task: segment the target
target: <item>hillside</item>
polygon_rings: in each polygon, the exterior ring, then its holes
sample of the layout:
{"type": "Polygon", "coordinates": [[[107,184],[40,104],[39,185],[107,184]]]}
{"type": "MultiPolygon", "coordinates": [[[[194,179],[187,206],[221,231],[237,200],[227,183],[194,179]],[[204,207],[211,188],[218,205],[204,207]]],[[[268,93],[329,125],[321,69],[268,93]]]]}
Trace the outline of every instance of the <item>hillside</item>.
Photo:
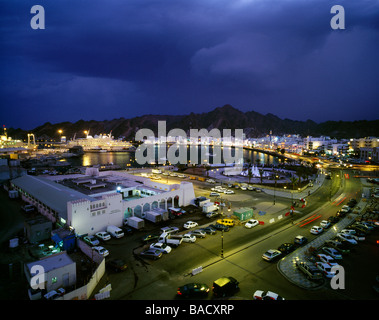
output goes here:
{"type": "Polygon", "coordinates": [[[167,131],[175,128],[179,128],[187,131],[192,128],[198,129],[205,128],[209,130],[213,128],[224,129],[243,129],[247,137],[259,137],[267,134],[272,130],[272,135],[295,134],[317,136],[323,135],[335,138],[356,138],[370,136],[379,136],[379,120],[375,120],[369,121],[365,120],[353,121],[328,121],[319,124],[311,120],[303,121],[299,121],[288,119],[282,119],[270,113],[264,115],[254,111],[243,112],[229,105],[216,108],[210,112],[184,115],[145,115],[128,119],[122,117],[117,119],[100,121],[92,120],[88,121],[80,120],[74,123],[69,122],[65,122],[54,124],[48,122],[28,132],[21,129],[8,128],[8,134],[14,138],[25,139],[26,135],[31,132],[35,134],[36,138],[50,139],[56,139],[59,137],[58,130],[62,129],[67,139],[71,139],[76,135],[77,138],[84,137],[84,131],[89,130],[91,135],[112,133],[116,138],[123,137],[133,139],[137,130],[143,128],[147,128],[157,132],[157,124],[159,120],[166,120],[167,131]]]}

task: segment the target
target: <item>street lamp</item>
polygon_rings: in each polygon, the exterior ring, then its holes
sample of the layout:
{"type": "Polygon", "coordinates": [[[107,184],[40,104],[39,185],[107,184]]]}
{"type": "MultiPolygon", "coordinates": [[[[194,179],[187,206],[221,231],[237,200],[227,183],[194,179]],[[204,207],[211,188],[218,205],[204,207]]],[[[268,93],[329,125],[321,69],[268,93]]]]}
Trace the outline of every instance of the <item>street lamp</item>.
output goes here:
{"type": "Polygon", "coordinates": [[[224,251],[223,240],[224,234],[224,230],[221,230],[221,258],[224,258],[223,251],[224,251]]]}

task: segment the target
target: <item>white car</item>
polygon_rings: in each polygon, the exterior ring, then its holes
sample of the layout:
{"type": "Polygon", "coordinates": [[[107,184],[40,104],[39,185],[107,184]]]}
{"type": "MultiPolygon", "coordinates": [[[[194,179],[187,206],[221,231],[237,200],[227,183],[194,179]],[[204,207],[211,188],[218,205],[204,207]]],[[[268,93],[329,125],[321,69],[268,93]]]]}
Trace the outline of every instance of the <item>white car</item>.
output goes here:
{"type": "Polygon", "coordinates": [[[358,241],[364,241],[365,239],[365,237],[363,236],[358,236],[356,231],[351,229],[342,229],[340,233],[344,234],[351,235],[352,238],[358,241]]]}
{"type": "Polygon", "coordinates": [[[254,219],[252,219],[250,220],[245,223],[245,227],[247,228],[251,228],[259,224],[259,221],[254,219]]]}
{"type": "Polygon", "coordinates": [[[334,266],[338,266],[339,265],[331,256],[324,254],[318,254],[317,257],[321,262],[326,263],[332,267],[334,266]]]}
{"type": "Polygon", "coordinates": [[[265,292],[261,290],[256,290],[254,294],[253,295],[253,299],[256,300],[285,300],[285,299],[276,293],[269,291],[265,292]]]}
{"type": "Polygon", "coordinates": [[[334,248],[327,247],[323,247],[322,250],[324,252],[328,255],[337,260],[338,260],[342,259],[342,255],[334,248]]]}
{"type": "Polygon", "coordinates": [[[101,246],[95,246],[97,247],[93,247],[93,251],[94,250],[100,254],[104,257],[108,256],[109,255],[109,251],[103,247],[101,246]]]}
{"type": "Polygon", "coordinates": [[[181,178],[186,178],[186,175],[182,174],[178,174],[178,177],[181,178]]]}
{"type": "Polygon", "coordinates": [[[218,197],[216,196],[220,196],[221,195],[217,192],[211,192],[210,195],[210,197],[214,196],[218,197]]]}
{"type": "Polygon", "coordinates": [[[323,232],[323,228],[319,226],[313,226],[310,231],[310,233],[317,235],[323,232]]]}
{"type": "Polygon", "coordinates": [[[211,183],[216,183],[216,181],[212,179],[207,179],[206,182],[211,183]]]}
{"type": "Polygon", "coordinates": [[[169,246],[163,243],[157,242],[158,243],[153,243],[150,245],[150,249],[153,249],[161,251],[164,253],[170,253],[172,250],[173,249],[169,246]]]}
{"type": "Polygon", "coordinates": [[[345,213],[349,213],[351,210],[351,209],[348,205],[344,205],[342,206],[340,211],[345,213]]]}
{"type": "Polygon", "coordinates": [[[225,189],[224,194],[234,194],[234,191],[232,190],[226,190],[225,189]]]}
{"type": "Polygon", "coordinates": [[[198,223],[197,222],[189,221],[185,223],[184,226],[185,229],[188,229],[198,226],[198,223]]]}
{"type": "Polygon", "coordinates": [[[266,260],[267,261],[272,261],[281,256],[282,254],[282,252],[276,249],[271,249],[267,251],[262,255],[262,259],[266,260]]]}
{"type": "Polygon", "coordinates": [[[333,278],[331,277],[335,276],[335,272],[332,272],[331,269],[332,267],[326,263],[320,262],[316,262],[315,264],[318,269],[323,272],[324,276],[328,278],[333,278]]]}
{"type": "Polygon", "coordinates": [[[350,234],[342,233],[337,233],[337,237],[343,240],[347,241],[352,244],[357,244],[357,242],[350,234]]]}
{"type": "Polygon", "coordinates": [[[100,239],[104,241],[110,240],[111,239],[111,235],[107,232],[98,232],[94,235],[100,239]]]}
{"type": "Polygon", "coordinates": [[[188,242],[192,243],[196,242],[196,236],[193,235],[189,233],[185,234],[182,237],[182,241],[184,242],[188,242]]]}
{"type": "Polygon", "coordinates": [[[326,220],[322,220],[320,223],[320,226],[324,229],[325,229],[329,228],[331,224],[330,222],[326,220]]]}
{"type": "Polygon", "coordinates": [[[245,186],[241,186],[241,188],[239,189],[246,191],[247,189],[247,187],[245,186]]]}

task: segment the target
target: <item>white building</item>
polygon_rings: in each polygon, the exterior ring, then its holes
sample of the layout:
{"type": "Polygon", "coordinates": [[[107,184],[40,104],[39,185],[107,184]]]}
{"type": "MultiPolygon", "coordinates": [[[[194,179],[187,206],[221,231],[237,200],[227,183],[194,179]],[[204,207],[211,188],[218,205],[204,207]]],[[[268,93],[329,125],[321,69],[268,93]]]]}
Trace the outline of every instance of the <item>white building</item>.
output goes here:
{"type": "Polygon", "coordinates": [[[195,197],[192,183],[183,181],[178,184],[169,185],[151,180],[145,177],[135,176],[121,171],[107,171],[101,172],[88,170],[85,175],[49,176],[44,177],[27,175],[11,181],[13,188],[19,191],[24,201],[28,202],[36,206],[39,212],[58,224],[68,226],[74,229],[76,234],[94,234],[100,231],[104,231],[108,225],[122,226],[125,220],[129,217],[159,208],[165,210],[170,207],[188,206],[195,197]]]}
{"type": "Polygon", "coordinates": [[[39,260],[25,264],[24,269],[27,280],[29,284],[42,284],[41,282],[31,281],[33,277],[37,277],[37,276],[42,274],[44,279],[38,277],[39,280],[43,280],[43,288],[48,292],[52,290],[56,290],[60,288],[67,288],[76,284],[76,264],[68,255],[65,251],[59,253],[42,258],[39,260]],[[35,271],[34,268],[38,268],[35,271]]]}

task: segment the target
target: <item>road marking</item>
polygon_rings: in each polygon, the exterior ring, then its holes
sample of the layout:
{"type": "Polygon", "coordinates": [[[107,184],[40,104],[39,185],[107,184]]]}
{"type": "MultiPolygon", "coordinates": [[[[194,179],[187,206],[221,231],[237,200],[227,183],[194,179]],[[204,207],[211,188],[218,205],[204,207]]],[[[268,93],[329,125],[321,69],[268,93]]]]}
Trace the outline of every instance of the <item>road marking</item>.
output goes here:
{"type": "Polygon", "coordinates": [[[303,226],[308,224],[309,223],[314,221],[320,218],[322,216],[320,215],[315,218],[299,226],[299,227],[303,227],[303,226]]]}

